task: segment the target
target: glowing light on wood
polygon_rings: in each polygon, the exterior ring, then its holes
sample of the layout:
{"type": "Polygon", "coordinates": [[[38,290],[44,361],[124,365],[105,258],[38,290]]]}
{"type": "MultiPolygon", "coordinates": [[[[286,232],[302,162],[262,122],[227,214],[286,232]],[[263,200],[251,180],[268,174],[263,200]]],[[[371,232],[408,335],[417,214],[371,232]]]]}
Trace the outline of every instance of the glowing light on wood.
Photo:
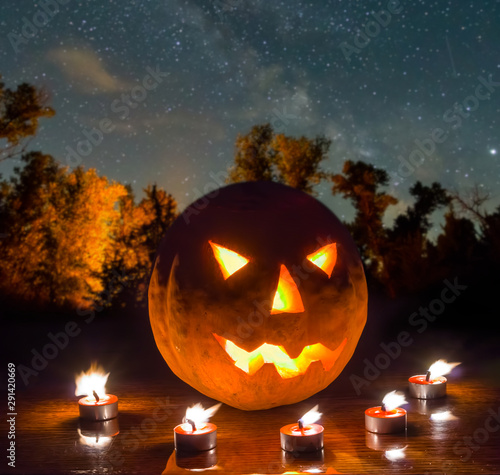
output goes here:
{"type": "Polygon", "coordinates": [[[214,336],[225,351],[234,362],[236,366],[246,373],[252,375],[256,373],[264,364],[274,364],[279,375],[284,379],[292,378],[304,374],[312,362],[320,360],[325,371],[329,371],[333,366],[343,350],[348,338],[345,338],[335,350],[331,350],[320,343],[309,345],[305,347],[297,358],[290,358],[284,348],[280,346],[265,343],[254,350],[249,352],[239,347],[231,341],[220,336],[214,333],[214,336]]]}
{"type": "Polygon", "coordinates": [[[249,259],[245,258],[234,251],[230,250],[212,242],[213,241],[209,241],[210,244],[214,253],[214,255],[219,265],[225,280],[248,263],[249,259]]]}
{"type": "Polygon", "coordinates": [[[275,314],[287,312],[288,313],[299,313],[304,312],[304,308],[300,294],[300,293],[296,285],[287,268],[283,265],[281,265],[280,274],[278,285],[273,301],[273,305],[270,313],[275,314]]]}
{"type": "Polygon", "coordinates": [[[337,248],[336,243],[332,243],[324,246],[319,249],[313,253],[308,255],[307,258],[310,262],[314,264],[327,274],[330,278],[336,263],[337,259],[337,248]]]}

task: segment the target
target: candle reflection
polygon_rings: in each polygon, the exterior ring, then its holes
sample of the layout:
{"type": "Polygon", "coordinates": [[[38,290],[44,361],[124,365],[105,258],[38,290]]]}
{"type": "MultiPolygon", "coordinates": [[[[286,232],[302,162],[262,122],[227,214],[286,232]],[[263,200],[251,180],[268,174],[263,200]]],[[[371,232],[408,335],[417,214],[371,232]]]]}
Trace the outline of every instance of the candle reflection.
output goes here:
{"type": "Polygon", "coordinates": [[[385,457],[389,460],[394,462],[405,458],[405,453],[406,445],[405,447],[398,449],[394,449],[385,451],[385,457]]]}
{"type": "Polygon", "coordinates": [[[407,448],[407,436],[400,437],[399,435],[379,434],[366,431],[365,435],[365,439],[366,447],[373,450],[377,451],[386,452],[390,452],[399,450],[407,448]]]}
{"type": "Polygon", "coordinates": [[[447,400],[443,398],[438,398],[434,399],[414,399],[412,402],[412,406],[419,414],[426,415],[430,415],[437,412],[442,412],[450,404],[447,400]]]}
{"type": "Polygon", "coordinates": [[[110,443],[113,437],[107,437],[91,436],[91,437],[83,435],[80,429],[78,429],[79,439],[79,444],[93,448],[106,448],[110,443]]]}
{"type": "Polygon", "coordinates": [[[79,444],[82,445],[94,448],[105,448],[109,445],[113,438],[115,436],[119,434],[118,418],[107,420],[108,421],[87,421],[83,420],[81,421],[77,430],[79,437],[79,444]]]}
{"type": "Polygon", "coordinates": [[[450,421],[458,420],[458,417],[454,416],[450,411],[441,411],[443,412],[438,412],[431,414],[430,419],[435,422],[450,421]]]}
{"type": "Polygon", "coordinates": [[[170,473],[178,473],[180,469],[182,471],[186,470],[187,471],[200,472],[212,470],[218,471],[222,469],[218,464],[217,455],[217,449],[215,448],[210,450],[189,455],[180,453],[175,450],[173,451],[168,460],[165,468],[161,475],[164,475],[170,473]]]}

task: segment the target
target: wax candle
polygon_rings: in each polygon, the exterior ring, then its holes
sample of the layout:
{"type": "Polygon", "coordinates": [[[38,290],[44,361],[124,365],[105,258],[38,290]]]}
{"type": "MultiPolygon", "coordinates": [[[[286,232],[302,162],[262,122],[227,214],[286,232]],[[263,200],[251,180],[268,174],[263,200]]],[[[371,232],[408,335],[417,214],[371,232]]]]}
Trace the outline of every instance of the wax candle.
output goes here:
{"type": "Polygon", "coordinates": [[[280,429],[280,436],[281,448],[286,451],[293,452],[314,452],[323,448],[323,436],[324,428],[319,424],[314,423],[323,415],[318,412],[318,404],[316,406],[299,419],[297,423],[284,426],[280,429]]]}
{"type": "Polygon", "coordinates": [[[186,415],[182,423],[178,425],[174,428],[174,441],[175,449],[179,452],[196,452],[210,450],[216,447],[217,443],[217,427],[215,424],[208,422],[209,418],[215,414],[221,405],[220,403],[205,410],[201,404],[197,404],[191,407],[186,410],[186,415]]]}
{"type": "Polygon", "coordinates": [[[448,363],[444,360],[439,360],[433,363],[425,375],[416,375],[409,378],[409,393],[411,397],[421,399],[432,399],[446,396],[447,380],[444,375],[449,373],[455,367],[461,363],[448,363]]]}
{"type": "Polygon", "coordinates": [[[76,377],[76,386],[75,395],[85,395],[78,402],[80,417],[87,420],[96,421],[101,421],[115,418],[118,414],[118,400],[117,396],[110,394],[106,394],[105,385],[107,381],[109,374],[104,372],[101,368],[93,364],[87,372],[83,372],[76,377]]]}
{"type": "Polygon", "coordinates": [[[365,428],[370,432],[383,434],[399,432],[406,430],[407,424],[407,414],[405,410],[399,406],[407,403],[403,394],[393,391],[384,396],[381,406],[369,408],[365,412],[365,428]]]}

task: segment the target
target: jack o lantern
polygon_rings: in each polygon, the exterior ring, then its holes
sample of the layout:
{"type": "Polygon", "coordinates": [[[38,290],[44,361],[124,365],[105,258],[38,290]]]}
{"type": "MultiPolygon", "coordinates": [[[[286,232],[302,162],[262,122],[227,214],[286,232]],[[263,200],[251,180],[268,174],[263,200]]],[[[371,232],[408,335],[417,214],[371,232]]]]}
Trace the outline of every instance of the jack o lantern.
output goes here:
{"type": "Polygon", "coordinates": [[[149,287],[149,306],[150,320],[156,344],[170,368],[177,376],[202,393],[234,407],[246,410],[264,409],[300,401],[325,388],[337,377],[352,356],[366,321],[367,309],[367,290],[364,272],[357,250],[347,230],[331,211],[314,198],[298,190],[272,182],[249,182],[230,185],[215,191],[192,204],[180,215],[167,232],[159,248],[149,287]]]}

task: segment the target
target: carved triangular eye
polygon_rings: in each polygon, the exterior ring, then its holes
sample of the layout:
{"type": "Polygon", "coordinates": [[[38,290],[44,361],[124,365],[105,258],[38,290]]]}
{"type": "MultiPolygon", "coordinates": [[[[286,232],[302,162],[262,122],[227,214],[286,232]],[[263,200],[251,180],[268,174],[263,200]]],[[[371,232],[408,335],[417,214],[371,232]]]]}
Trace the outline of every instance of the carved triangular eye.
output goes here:
{"type": "Polygon", "coordinates": [[[246,265],[250,260],[233,251],[210,241],[208,242],[211,246],[215,257],[220,267],[222,273],[225,280],[240,269],[246,265]]]}
{"type": "Polygon", "coordinates": [[[336,243],[332,243],[322,247],[313,253],[308,255],[307,259],[323,271],[324,271],[330,278],[336,263],[337,257],[337,250],[336,243]]]}

